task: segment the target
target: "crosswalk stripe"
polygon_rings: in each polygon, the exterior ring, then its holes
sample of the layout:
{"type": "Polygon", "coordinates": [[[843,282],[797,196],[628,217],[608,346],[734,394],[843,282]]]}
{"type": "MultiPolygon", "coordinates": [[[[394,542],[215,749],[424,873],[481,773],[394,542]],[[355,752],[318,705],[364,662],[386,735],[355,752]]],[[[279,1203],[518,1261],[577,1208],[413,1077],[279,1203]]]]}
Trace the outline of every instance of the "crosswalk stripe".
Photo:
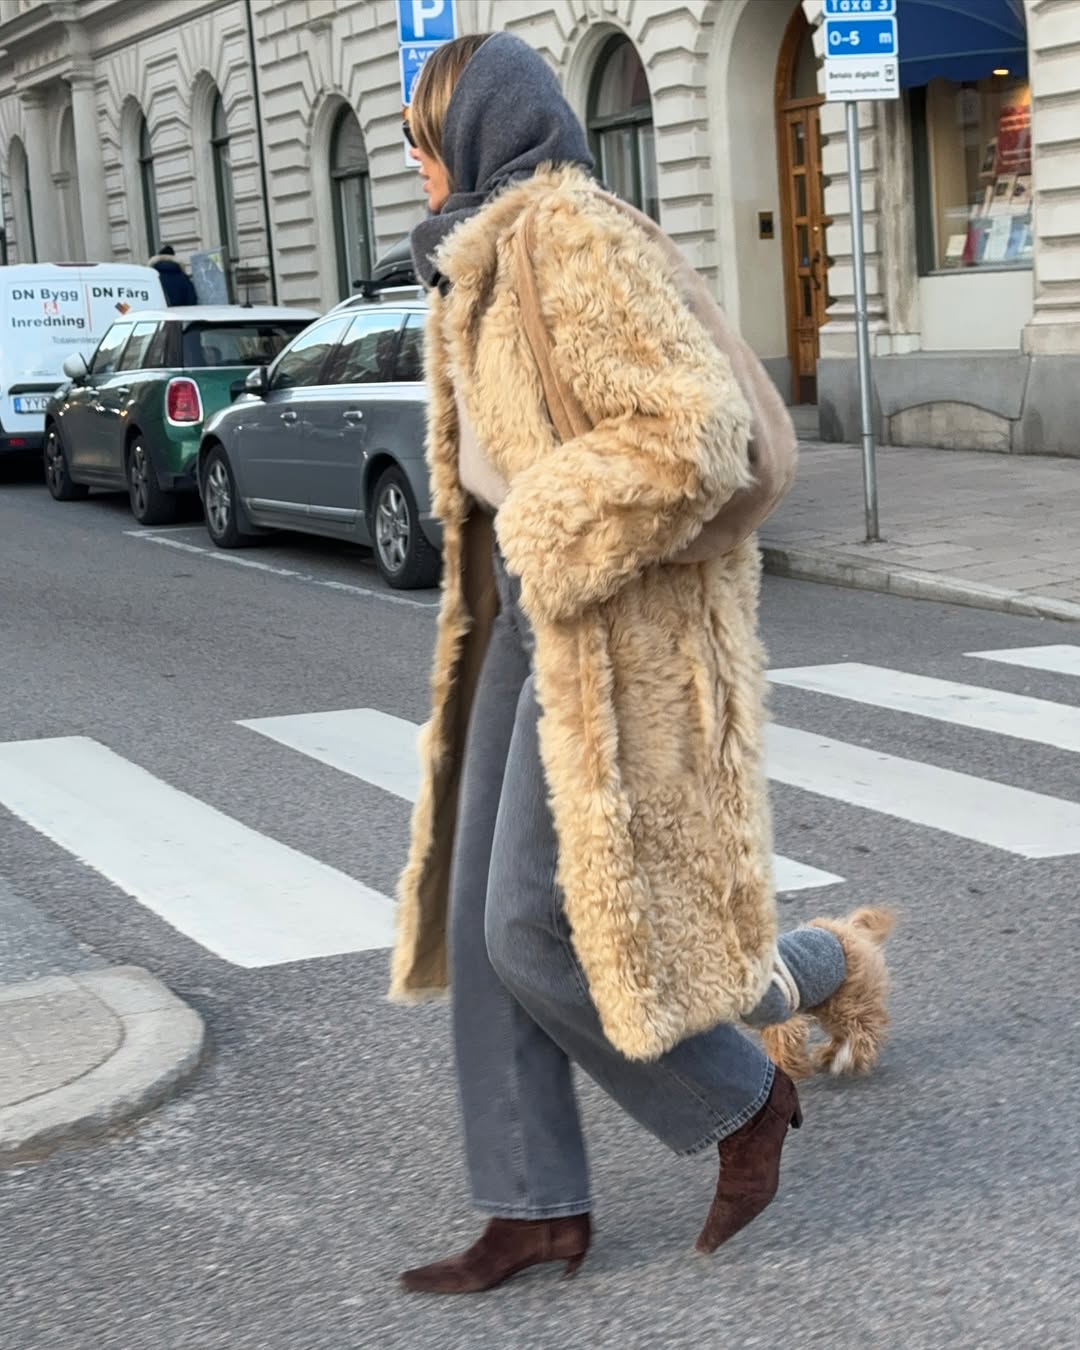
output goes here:
{"type": "Polygon", "coordinates": [[[388,899],[344,874],[250,828],[168,784],[95,741],[83,736],[0,744],[0,804],[103,875],[179,931],[226,960],[247,969],[388,946],[393,939],[393,906],[388,899]]]}
{"type": "Polygon", "coordinates": [[[368,707],[332,711],[279,716],[239,721],[241,725],[305,755],[408,801],[415,801],[419,788],[419,765],[417,749],[418,726],[411,722],[368,707]]]}
{"type": "MultiPolygon", "coordinates": [[[[415,800],[419,787],[419,768],[416,745],[418,728],[414,723],[372,709],[362,708],[245,720],[240,724],[303,754],[411,802],[415,800]]],[[[775,889],[784,893],[842,883],[843,877],[776,854],[774,858],[775,889]]]]}
{"type": "Polygon", "coordinates": [[[773,724],[766,731],[768,775],[771,779],[826,797],[968,839],[1030,859],[1080,854],[1080,804],[863,748],[818,735],[773,724]]]}
{"type": "Polygon", "coordinates": [[[1048,672],[1080,677],[1080,646],[1063,644],[1034,647],[973,652],[967,653],[969,657],[1042,670],[1048,672]]]}
{"type": "Polygon", "coordinates": [[[776,892],[787,893],[808,889],[815,889],[842,883],[844,878],[775,853],[773,857],[774,880],[776,892]]]}
{"type": "Polygon", "coordinates": [[[1055,702],[858,663],[844,663],[772,671],[769,678],[774,683],[951,724],[1019,738],[1074,752],[1080,751],[1080,710],[1055,702]]]}

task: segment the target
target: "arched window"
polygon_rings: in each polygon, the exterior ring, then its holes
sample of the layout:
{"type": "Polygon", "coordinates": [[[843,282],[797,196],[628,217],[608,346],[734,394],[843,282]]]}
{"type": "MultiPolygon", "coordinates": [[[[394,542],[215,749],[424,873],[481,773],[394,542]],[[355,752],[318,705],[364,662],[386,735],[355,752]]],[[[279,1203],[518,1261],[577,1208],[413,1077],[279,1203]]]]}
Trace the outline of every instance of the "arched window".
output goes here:
{"type": "Polygon", "coordinates": [[[600,177],[614,193],[659,221],[659,208],[652,108],[646,73],[633,43],[621,34],[611,38],[601,51],[591,86],[588,107],[588,127],[600,177]]]}
{"type": "Polygon", "coordinates": [[[138,156],[139,176],[144,222],[149,254],[156,254],[162,244],[159,221],[153,159],[153,151],[145,116],[140,114],[138,156]]]}
{"type": "Polygon", "coordinates": [[[36,262],[37,258],[28,158],[22,142],[17,136],[10,143],[8,155],[8,167],[17,262],[36,262]]]}
{"type": "Polygon", "coordinates": [[[338,268],[339,294],[343,298],[353,294],[359,282],[369,279],[372,273],[374,229],[369,164],[361,127],[354,111],[349,106],[343,106],[335,121],[331,137],[330,164],[338,268]]]}
{"type": "Polygon", "coordinates": [[[232,172],[230,154],[230,136],[220,91],[214,90],[210,122],[211,130],[210,142],[212,155],[219,241],[227,249],[229,265],[227,272],[230,300],[234,294],[233,277],[238,257],[232,172]]]}
{"type": "Polygon", "coordinates": [[[87,255],[83,231],[79,174],[79,164],[74,131],[74,114],[72,105],[63,108],[60,118],[58,151],[60,172],[52,177],[60,200],[60,214],[63,224],[62,259],[68,261],[77,261],[85,259],[87,255]]]}

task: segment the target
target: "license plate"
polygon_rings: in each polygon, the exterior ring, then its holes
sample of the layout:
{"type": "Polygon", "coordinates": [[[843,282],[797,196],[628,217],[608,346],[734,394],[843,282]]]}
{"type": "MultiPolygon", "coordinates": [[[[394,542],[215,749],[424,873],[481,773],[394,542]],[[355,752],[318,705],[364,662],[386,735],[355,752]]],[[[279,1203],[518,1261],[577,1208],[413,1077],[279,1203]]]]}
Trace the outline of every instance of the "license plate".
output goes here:
{"type": "Polygon", "coordinates": [[[13,401],[15,413],[38,413],[43,412],[47,409],[50,399],[50,395],[34,395],[32,396],[15,396],[13,401]]]}

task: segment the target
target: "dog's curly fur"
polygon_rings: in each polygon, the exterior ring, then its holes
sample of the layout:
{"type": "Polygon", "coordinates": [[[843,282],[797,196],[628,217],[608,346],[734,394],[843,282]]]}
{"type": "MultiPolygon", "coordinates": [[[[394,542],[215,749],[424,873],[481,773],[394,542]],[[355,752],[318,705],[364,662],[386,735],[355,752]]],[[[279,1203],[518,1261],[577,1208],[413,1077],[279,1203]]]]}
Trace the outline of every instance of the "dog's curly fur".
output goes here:
{"type": "Polygon", "coordinates": [[[887,1009],[889,979],[882,946],[895,921],[891,913],[883,908],[862,907],[843,919],[816,918],[808,926],[822,928],[834,934],[843,946],[847,973],[839,989],[819,1006],[799,1013],[784,1023],[764,1029],[762,1036],[769,1057],[792,1078],[803,1079],[820,1070],[836,1075],[866,1073],[876,1065],[885,1041],[889,1019],[887,1009]],[[829,1041],[815,1050],[809,1043],[815,1021],[829,1041]]]}

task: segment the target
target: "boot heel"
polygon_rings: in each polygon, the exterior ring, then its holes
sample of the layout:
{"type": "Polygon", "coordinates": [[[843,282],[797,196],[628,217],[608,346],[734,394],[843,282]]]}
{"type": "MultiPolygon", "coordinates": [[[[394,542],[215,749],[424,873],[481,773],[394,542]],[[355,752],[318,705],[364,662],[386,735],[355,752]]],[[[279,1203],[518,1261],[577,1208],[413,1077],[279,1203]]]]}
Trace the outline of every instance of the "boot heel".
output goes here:
{"type": "Polygon", "coordinates": [[[792,1128],[799,1129],[803,1123],[803,1114],[801,1106],[796,1106],[790,1122],[792,1128]]]}
{"type": "Polygon", "coordinates": [[[585,1258],[586,1252],[581,1252],[572,1257],[567,1260],[562,1278],[564,1280],[572,1279],[576,1274],[580,1268],[585,1258]]]}

